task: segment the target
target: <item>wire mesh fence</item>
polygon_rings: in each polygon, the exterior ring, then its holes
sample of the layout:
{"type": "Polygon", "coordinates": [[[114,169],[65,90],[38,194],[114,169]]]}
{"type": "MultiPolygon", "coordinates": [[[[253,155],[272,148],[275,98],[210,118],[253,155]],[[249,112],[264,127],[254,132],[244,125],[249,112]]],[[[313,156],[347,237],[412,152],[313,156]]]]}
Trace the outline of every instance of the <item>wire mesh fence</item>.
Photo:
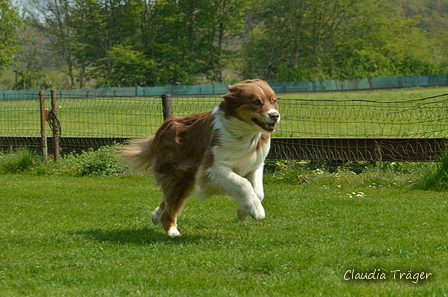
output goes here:
{"type": "MultiPolygon", "coordinates": [[[[405,101],[328,100],[279,99],[281,118],[278,128],[273,134],[280,155],[290,158],[338,158],[327,150],[334,149],[335,143],[345,143],[336,149],[346,151],[344,159],[368,159],[360,156],[359,142],[352,148],[354,142],[340,142],[333,140],[346,138],[367,139],[379,138],[410,139],[446,138],[448,130],[448,93],[439,96],[405,101]],[[309,139],[307,142],[290,140],[294,138],[309,139]],[[315,139],[334,139],[331,141],[319,141],[315,139]],[[313,146],[303,151],[307,143],[313,146]],[[329,147],[324,148],[326,142],[329,147]]],[[[97,97],[79,98],[70,93],[57,92],[56,110],[61,130],[62,149],[67,152],[82,147],[97,147],[101,142],[96,138],[107,138],[114,141],[126,138],[143,137],[154,134],[163,121],[164,108],[160,97],[152,96],[115,97],[110,94],[97,94],[97,97]]],[[[0,103],[0,148],[7,148],[23,142],[29,147],[38,147],[38,139],[41,135],[38,92],[32,96],[3,98],[0,103]]],[[[219,96],[197,96],[193,97],[171,97],[172,114],[182,116],[209,111],[223,99],[219,96]]],[[[382,154],[375,152],[382,148],[368,148],[370,158],[376,158],[382,154]]],[[[429,153],[433,157],[434,150],[438,152],[443,149],[442,144],[429,153]]],[[[45,100],[46,107],[51,108],[49,101],[45,100]]],[[[45,95],[49,99],[50,94],[45,95]]]]}
{"type": "Polygon", "coordinates": [[[35,136],[40,135],[40,116],[38,91],[34,94],[29,94],[25,96],[16,96],[12,95],[4,96],[2,101],[0,99],[0,135],[7,136],[35,136]]]}
{"type": "Polygon", "coordinates": [[[135,97],[125,98],[114,97],[110,98],[74,99],[58,99],[58,118],[61,123],[63,136],[96,137],[140,137],[153,134],[163,121],[162,107],[160,103],[160,98],[154,97],[135,97]]]}
{"type": "Polygon", "coordinates": [[[415,100],[388,102],[359,100],[315,100],[287,99],[281,100],[281,107],[282,121],[276,136],[283,137],[324,137],[389,138],[415,138],[446,137],[448,130],[448,94],[415,100]]]}

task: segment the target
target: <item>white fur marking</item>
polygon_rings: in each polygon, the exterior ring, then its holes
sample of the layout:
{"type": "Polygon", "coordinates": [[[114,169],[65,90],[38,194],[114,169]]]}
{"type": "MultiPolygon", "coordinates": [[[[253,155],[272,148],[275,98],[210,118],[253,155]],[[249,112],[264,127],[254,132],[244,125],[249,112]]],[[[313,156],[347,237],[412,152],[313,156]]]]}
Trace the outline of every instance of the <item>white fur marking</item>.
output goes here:
{"type": "Polygon", "coordinates": [[[181,236],[181,234],[176,227],[172,227],[167,231],[167,235],[170,237],[176,237],[181,236]]]}
{"type": "Polygon", "coordinates": [[[280,122],[280,115],[278,111],[274,109],[270,109],[267,113],[267,117],[268,117],[270,122],[273,122],[271,118],[270,119],[270,115],[278,115],[278,119],[276,123],[280,122]]]}
{"type": "Polygon", "coordinates": [[[261,137],[261,133],[258,127],[241,121],[234,118],[225,119],[223,112],[218,110],[214,110],[214,114],[215,116],[212,122],[213,128],[214,129],[218,130],[221,143],[220,145],[213,147],[214,164],[219,164],[220,163],[224,166],[228,167],[237,174],[244,177],[252,171],[262,165],[270,149],[270,144],[269,142],[262,146],[259,151],[256,151],[256,147],[261,137]]]}
{"type": "Polygon", "coordinates": [[[237,213],[239,219],[245,219],[249,214],[257,220],[262,220],[265,216],[265,212],[263,207],[261,204],[261,200],[254,190],[249,180],[237,174],[228,167],[224,165],[215,164],[205,172],[209,180],[205,186],[205,192],[211,191],[212,193],[219,192],[223,192],[227,193],[237,201],[238,205],[238,209],[237,213]]]}
{"type": "MultiPolygon", "coordinates": [[[[216,146],[212,148],[214,159],[213,165],[204,172],[201,167],[197,174],[206,176],[206,182],[200,185],[200,193],[205,199],[216,194],[227,194],[234,198],[238,203],[237,217],[242,220],[250,215],[259,221],[265,217],[265,212],[261,202],[264,197],[262,178],[263,162],[268,153],[270,146],[269,141],[257,150],[257,146],[261,136],[261,132],[259,132],[251,125],[234,118],[226,118],[220,109],[214,109],[212,113],[213,116],[212,125],[219,133],[220,145],[216,146]]],[[[269,111],[278,113],[275,109],[269,111]]]]}
{"type": "Polygon", "coordinates": [[[158,206],[152,214],[152,223],[153,221],[154,225],[156,225],[160,224],[160,217],[162,212],[158,206]]]}
{"type": "Polygon", "coordinates": [[[246,177],[252,185],[254,190],[254,191],[260,200],[261,202],[264,198],[263,181],[263,165],[265,164],[261,164],[258,168],[249,173],[246,177]]]}

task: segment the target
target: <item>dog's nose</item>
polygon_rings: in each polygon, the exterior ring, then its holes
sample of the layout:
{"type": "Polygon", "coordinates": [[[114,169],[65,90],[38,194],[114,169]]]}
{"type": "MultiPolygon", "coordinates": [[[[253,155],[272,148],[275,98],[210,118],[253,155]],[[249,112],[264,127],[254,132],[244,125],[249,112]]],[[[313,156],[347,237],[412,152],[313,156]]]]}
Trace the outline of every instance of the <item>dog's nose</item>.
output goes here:
{"type": "Polygon", "coordinates": [[[280,116],[278,112],[273,112],[269,113],[269,115],[270,119],[274,121],[275,122],[277,122],[278,121],[280,116]]]}

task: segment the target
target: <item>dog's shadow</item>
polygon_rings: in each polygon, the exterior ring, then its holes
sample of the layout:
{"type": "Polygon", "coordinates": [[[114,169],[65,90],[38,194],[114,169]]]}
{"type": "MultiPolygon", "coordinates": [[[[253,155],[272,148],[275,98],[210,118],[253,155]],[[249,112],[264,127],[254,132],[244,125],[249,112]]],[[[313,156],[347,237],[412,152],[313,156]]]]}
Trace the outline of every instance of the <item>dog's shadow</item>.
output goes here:
{"type": "Polygon", "coordinates": [[[72,235],[79,235],[91,240],[95,240],[101,242],[106,242],[118,244],[147,245],[156,243],[167,242],[175,244],[184,244],[188,243],[193,244],[205,239],[203,236],[193,235],[184,235],[172,238],[167,236],[166,234],[148,227],[144,227],[139,229],[122,229],[104,230],[105,229],[78,230],[70,232],[68,233],[72,235]]]}

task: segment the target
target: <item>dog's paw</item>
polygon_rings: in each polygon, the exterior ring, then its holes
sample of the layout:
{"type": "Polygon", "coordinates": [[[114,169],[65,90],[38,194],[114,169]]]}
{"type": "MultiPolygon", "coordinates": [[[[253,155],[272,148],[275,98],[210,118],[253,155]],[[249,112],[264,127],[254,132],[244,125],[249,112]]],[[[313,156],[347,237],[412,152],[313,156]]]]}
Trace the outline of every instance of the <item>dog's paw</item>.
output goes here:
{"type": "Polygon", "coordinates": [[[237,212],[237,216],[239,220],[245,220],[249,215],[253,217],[253,218],[257,220],[261,220],[265,218],[265,211],[262,205],[260,203],[259,205],[252,207],[242,208],[238,208],[237,212]]]}
{"type": "Polygon", "coordinates": [[[176,237],[181,236],[181,234],[176,227],[172,227],[167,231],[167,235],[170,237],[176,237]]]}
{"type": "Polygon", "coordinates": [[[265,218],[265,212],[264,208],[263,208],[260,203],[259,207],[251,209],[251,216],[256,220],[261,220],[265,218]]]}

